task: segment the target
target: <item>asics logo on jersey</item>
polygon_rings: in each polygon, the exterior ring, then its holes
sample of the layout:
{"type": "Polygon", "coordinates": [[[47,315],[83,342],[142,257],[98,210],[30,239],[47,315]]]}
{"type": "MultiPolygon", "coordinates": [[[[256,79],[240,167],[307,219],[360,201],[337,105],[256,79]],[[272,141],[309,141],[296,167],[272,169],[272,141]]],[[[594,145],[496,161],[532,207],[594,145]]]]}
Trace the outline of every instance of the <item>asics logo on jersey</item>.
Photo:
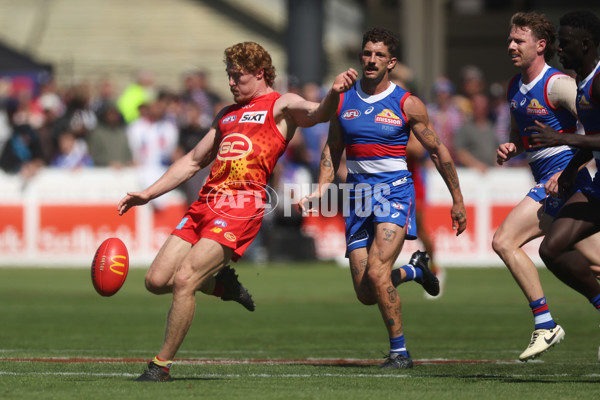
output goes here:
{"type": "Polygon", "coordinates": [[[266,121],[267,111],[259,111],[257,112],[245,112],[242,116],[239,122],[240,123],[253,123],[262,124],[266,121]]]}
{"type": "Polygon", "coordinates": [[[217,156],[218,159],[223,161],[240,159],[248,155],[252,150],[252,142],[245,136],[241,134],[237,133],[233,133],[226,136],[221,142],[217,156]]]}
{"type": "Polygon", "coordinates": [[[374,107],[373,106],[369,107],[368,109],[366,109],[364,113],[367,115],[371,113],[374,109],[374,107]]]}
{"type": "Polygon", "coordinates": [[[350,109],[352,110],[348,110],[343,113],[342,118],[346,120],[351,120],[357,118],[361,115],[360,111],[355,109],[350,109]]]}

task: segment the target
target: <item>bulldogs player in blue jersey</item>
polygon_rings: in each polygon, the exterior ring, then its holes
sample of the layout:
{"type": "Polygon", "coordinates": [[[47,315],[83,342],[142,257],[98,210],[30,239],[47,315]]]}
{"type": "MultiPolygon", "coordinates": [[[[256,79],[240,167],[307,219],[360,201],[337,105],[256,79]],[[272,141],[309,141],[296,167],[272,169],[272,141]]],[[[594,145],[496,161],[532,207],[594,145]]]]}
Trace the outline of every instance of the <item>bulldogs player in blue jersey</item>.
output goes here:
{"type": "MultiPolygon", "coordinates": [[[[513,14],[508,42],[508,52],[514,65],[522,71],[509,83],[508,94],[512,118],[510,142],[499,145],[497,153],[498,163],[502,164],[518,154],[525,152],[536,183],[527,195],[509,214],[494,235],[492,246],[507,266],[527,298],[534,317],[535,328],[528,346],[519,357],[522,362],[534,358],[562,340],[565,335],[563,328],[555,323],[545,297],[536,267],[521,247],[530,241],[547,233],[553,220],[563,203],[557,199],[547,197],[545,185],[555,185],[562,171],[573,157],[574,149],[568,146],[546,147],[530,147],[531,133],[527,128],[537,122],[550,126],[565,136],[573,136],[576,130],[575,103],[576,84],[572,78],[551,67],[547,63],[555,51],[556,30],[544,15],[531,12],[513,14]]],[[[583,168],[578,175],[579,187],[589,183],[591,179],[587,170],[583,168]]]]}
{"type": "Polygon", "coordinates": [[[337,115],[331,122],[328,140],[322,152],[318,190],[300,201],[300,207],[305,212],[315,211],[310,206],[323,196],[334,177],[344,150],[346,151],[347,178],[345,194],[348,206],[345,210],[347,250],[355,292],[360,302],[366,305],[378,305],[390,337],[390,353],[381,368],[412,368],[413,362],[406,348],[401,317],[401,302],[395,287],[402,282],[414,280],[420,283],[430,295],[439,295],[439,281],[428,268],[428,259],[425,252],[415,251],[408,265],[392,271],[393,265],[403,246],[405,239],[416,239],[416,227],[414,221],[415,196],[411,176],[406,165],[406,146],[411,130],[426,149],[449,189],[453,202],[451,213],[452,226],[458,236],[466,229],[466,213],[454,163],[446,147],[441,142],[430,121],[424,104],[416,97],[390,81],[389,75],[397,61],[398,40],[392,32],[382,29],[373,29],[365,32],[359,58],[362,69],[362,79],[340,98],[337,115]]]}
{"type": "MultiPolygon", "coordinates": [[[[569,145],[580,148],[557,181],[546,187],[549,193],[557,197],[566,197],[570,193],[579,169],[594,157],[598,171],[600,171],[600,59],[597,48],[600,43],[600,19],[594,14],[588,11],[575,11],[563,15],[560,20],[559,35],[559,58],[563,66],[576,72],[578,85],[576,100],[578,117],[585,131],[585,135],[562,135],[548,125],[539,123],[527,129],[531,134],[532,147],[569,145]]],[[[585,296],[596,309],[600,310],[600,285],[597,279],[600,275],[598,269],[597,251],[585,251],[590,245],[582,250],[579,246],[596,238],[600,228],[600,172],[597,171],[592,183],[583,187],[569,198],[550,228],[540,247],[540,255],[549,269],[560,279],[569,286],[585,296]],[[582,238],[588,238],[581,243],[582,238]]]]}

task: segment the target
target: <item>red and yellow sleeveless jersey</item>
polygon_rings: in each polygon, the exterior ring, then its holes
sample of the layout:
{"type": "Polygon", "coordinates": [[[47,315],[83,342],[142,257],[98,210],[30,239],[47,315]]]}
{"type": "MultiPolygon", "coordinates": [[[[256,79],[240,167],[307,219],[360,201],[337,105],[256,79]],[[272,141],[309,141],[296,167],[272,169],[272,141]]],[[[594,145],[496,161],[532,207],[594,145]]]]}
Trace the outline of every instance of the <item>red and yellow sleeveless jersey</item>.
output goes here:
{"type": "Polygon", "coordinates": [[[235,104],[229,107],[219,121],[219,130],[221,134],[221,140],[215,162],[212,167],[207,182],[200,191],[200,200],[214,201],[216,196],[224,191],[246,191],[252,193],[264,199],[266,195],[264,189],[277,161],[286,149],[287,142],[277,127],[274,119],[273,112],[274,103],[281,95],[276,92],[272,92],[256,98],[246,104],[235,104]]]}

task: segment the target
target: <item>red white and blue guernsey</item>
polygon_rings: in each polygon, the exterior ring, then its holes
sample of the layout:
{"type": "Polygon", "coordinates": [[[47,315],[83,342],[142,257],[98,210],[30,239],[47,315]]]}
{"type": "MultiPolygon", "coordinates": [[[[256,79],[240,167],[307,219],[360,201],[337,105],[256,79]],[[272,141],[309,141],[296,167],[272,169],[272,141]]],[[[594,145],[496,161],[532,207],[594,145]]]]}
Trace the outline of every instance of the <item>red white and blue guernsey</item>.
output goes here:
{"type": "Polygon", "coordinates": [[[345,210],[347,247],[349,252],[356,248],[369,246],[373,239],[373,230],[374,222],[390,222],[407,228],[407,239],[416,239],[416,227],[414,221],[414,189],[411,177],[406,161],[406,148],[410,133],[410,127],[403,109],[404,102],[412,94],[392,83],[384,92],[374,95],[368,95],[361,88],[361,81],[357,81],[351,89],[341,95],[337,113],[345,145],[348,172],[346,185],[351,188],[344,193],[348,198],[349,209],[345,210]]]}
{"type": "MultiPolygon", "coordinates": [[[[545,184],[554,174],[564,169],[573,156],[575,150],[568,146],[560,146],[535,149],[529,148],[529,137],[532,132],[525,132],[524,129],[531,126],[535,126],[535,120],[550,126],[560,133],[575,133],[577,129],[577,121],[570,111],[562,107],[553,107],[548,100],[548,93],[555,79],[566,74],[545,64],[544,70],[529,84],[522,83],[520,74],[515,76],[511,81],[508,88],[507,95],[511,112],[517,124],[526,152],[526,156],[536,183],[527,195],[538,202],[546,199],[545,184]]],[[[551,215],[556,215],[562,203],[555,199],[550,203],[546,202],[546,212],[551,215]]],[[[587,170],[582,172],[582,179],[590,179],[587,170]]]]}
{"type": "Polygon", "coordinates": [[[514,77],[509,85],[507,94],[511,112],[518,126],[524,146],[526,150],[526,155],[535,179],[538,183],[551,170],[561,171],[571,158],[574,150],[567,146],[563,146],[529,149],[529,137],[532,132],[524,132],[525,128],[535,125],[536,120],[550,126],[560,133],[575,133],[577,120],[566,108],[557,108],[550,105],[547,95],[549,89],[555,79],[564,74],[556,69],[546,65],[542,71],[533,81],[526,85],[521,80],[521,74],[514,77]]]}
{"type": "MultiPolygon", "coordinates": [[[[600,61],[590,74],[578,84],[578,88],[576,102],[577,111],[579,119],[584,128],[586,135],[593,135],[600,134],[600,103],[596,100],[592,98],[591,91],[593,82],[600,74],[600,61]]],[[[600,198],[600,151],[594,151],[593,153],[597,168],[597,171],[593,181],[594,183],[594,188],[582,188],[583,192],[591,194],[596,198],[600,198]]]]}

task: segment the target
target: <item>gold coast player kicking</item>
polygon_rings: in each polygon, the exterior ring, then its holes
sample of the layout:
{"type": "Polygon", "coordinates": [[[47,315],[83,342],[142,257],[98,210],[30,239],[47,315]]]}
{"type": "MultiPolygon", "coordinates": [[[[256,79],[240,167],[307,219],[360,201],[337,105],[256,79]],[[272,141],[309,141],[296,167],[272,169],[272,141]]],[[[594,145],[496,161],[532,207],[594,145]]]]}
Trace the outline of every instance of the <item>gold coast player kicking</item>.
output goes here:
{"type": "MultiPolygon", "coordinates": [[[[235,104],[222,109],[215,119],[212,128],[194,149],[173,164],[160,179],[141,192],[130,192],[118,203],[118,211],[121,215],[134,206],[141,205],[175,188],[214,161],[207,183],[201,188],[198,200],[192,205],[159,251],[146,276],[146,287],[154,294],[173,292],[172,304],[167,319],[167,326],[163,346],[155,358],[148,364],[148,369],[136,380],[143,381],[170,381],[169,368],[190,327],[195,312],[195,292],[213,293],[219,282],[219,273],[230,260],[238,260],[257,234],[261,225],[266,197],[264,189],[278,159],[283,153],[298,126],[306,127],[327,121],[336,109],[340,94],[350,88],[357,78],[357,72],[351,69],[338,75],[331,89],[320,103],[310,102],[295,94],[278,94],[272,87],[275,77],[275,70],[268,52],[257,43],[243,42],[225,49],[226,69],[235,104]]],[[[229,274],[229,286],[237,287],[240,295],[248,295],[233,274],[229,274]]]]}

